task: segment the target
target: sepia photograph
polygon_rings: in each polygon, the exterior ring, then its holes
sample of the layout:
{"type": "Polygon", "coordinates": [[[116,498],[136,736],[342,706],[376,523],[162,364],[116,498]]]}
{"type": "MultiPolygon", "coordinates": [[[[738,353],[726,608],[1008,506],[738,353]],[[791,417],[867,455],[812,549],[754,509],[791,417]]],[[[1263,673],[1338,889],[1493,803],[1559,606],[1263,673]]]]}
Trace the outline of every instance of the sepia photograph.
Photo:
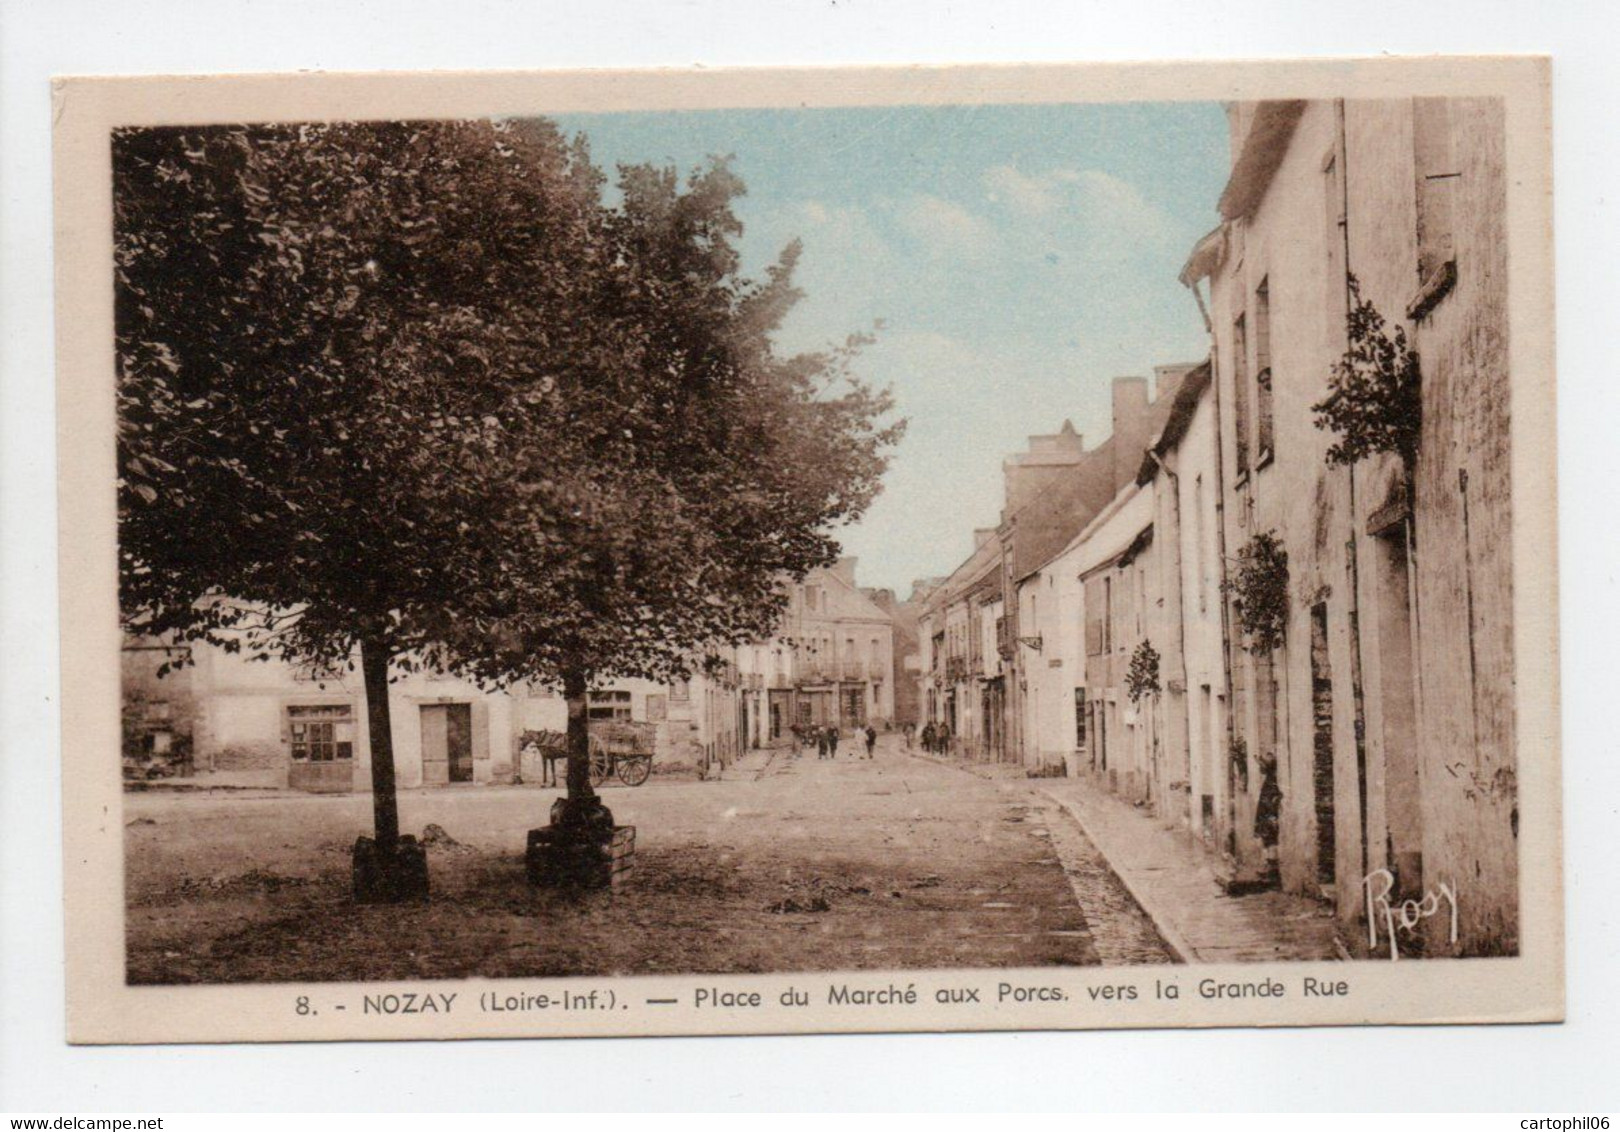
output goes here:
{"type": "MultiPolygon", "coordinates": [[[[1547,265],[1544,65],[1531,59],[1337,73],[1298,65],[1235,75],[999,69],[907,73],[671,75],[597,76],[461,84],[436,111],[426,75],[391,114],[363,81],[282,78],[293,98],[251,107],[272,79],[202,79],[225,97],[140,101],[141,81],[60,84],[57,165],[90,177],[58,298],[97,305],[73,330],[87,368],[62,361],[64,491],[92,510],[102,541],[65,560],[64,618],[86,626],[66,797],[70,841],[95,839],[99,872],[75,878],[108,995],[203,987],[275,995],[277,1026],[368,1024],[363,1036],[476,1036],[497,1023],[543,1033],[1290,1023],[1554,1018],[1561,1010],[1555,653],[1547,265]],[[1399,978],[1454,1006],[1418,1005],[1367,980],[1399,978]]],[[[156,1040],[110,998],[83,1008],[85,1040],[156,1040]]],[[[165,1037],[229,1038],[219,1019],[157,1028],[165,1037]]],[[[194,1020],[231,999],[175,999],[194,1020]]]]}

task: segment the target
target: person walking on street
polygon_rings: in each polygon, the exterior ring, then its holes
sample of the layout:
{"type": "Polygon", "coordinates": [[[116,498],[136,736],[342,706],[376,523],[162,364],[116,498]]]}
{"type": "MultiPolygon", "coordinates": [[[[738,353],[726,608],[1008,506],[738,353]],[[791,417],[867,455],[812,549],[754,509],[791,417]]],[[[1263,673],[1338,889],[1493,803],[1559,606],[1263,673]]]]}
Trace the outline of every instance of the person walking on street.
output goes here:
{"type": "Polygon", "coordinates": [[[841,736],[838,727],[834,725],[829,725],[827,729],[829,744],[829,758],[836,759],[841,736]]]}
{"type": "Polygon", "coordinates": [[[906,722],[902,729],[905,748],[909,751],[912,747],[913,737],[915,729],[915,725],[910,722],[906,722]]]}
{"type": "Polygon", "coordinates": [[[1262,753],[1258,761],[1262,776],[1262,782],[1257,803],[1254,822],[1254,832],[1263,849],[1266,881],[1269,886],[1275,886],[1278,880],[1278,848],[1280,829],[1280,814],[1283,797],[1278,781],[1276,756],[1262,753]]]}
{"type": "Polygon", "coordinates": [[[874,756],[874,749],[877,736],[877,732],[869,723],[864,732],[865,736],[866,758],[871,760],[874,756]]]}
{"type": "Polygon", "coordinates": [[[818,760],[829,758],[829,742],[826,728],[814,728],[816,739],[818,755],[818,760]]]}

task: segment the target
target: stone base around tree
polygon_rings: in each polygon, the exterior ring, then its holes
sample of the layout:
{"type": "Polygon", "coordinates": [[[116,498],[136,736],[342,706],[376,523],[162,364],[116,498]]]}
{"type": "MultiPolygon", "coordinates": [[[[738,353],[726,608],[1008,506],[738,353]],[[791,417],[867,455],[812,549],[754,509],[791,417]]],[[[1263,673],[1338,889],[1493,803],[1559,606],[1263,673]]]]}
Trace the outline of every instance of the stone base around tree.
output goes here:
{"type": "Polygon", "coordinates": [[[539,887],[583,889],[612,887],[620,883],[634,862],[635,826],[617,826],[605,828],[555,825],[529,831],[526,855],[526,870],[529,884],[539,887]]]}
{"type": "Polygon", "coordinates": [[[396,849],[391,852],[381,850],[374,839],[363,836],[357,839],[353,852],[353,893],[356,904],[391,904],[428,901],[429,895],[429,881],[426,850],[413,836],[400,836],[396,849]]]}

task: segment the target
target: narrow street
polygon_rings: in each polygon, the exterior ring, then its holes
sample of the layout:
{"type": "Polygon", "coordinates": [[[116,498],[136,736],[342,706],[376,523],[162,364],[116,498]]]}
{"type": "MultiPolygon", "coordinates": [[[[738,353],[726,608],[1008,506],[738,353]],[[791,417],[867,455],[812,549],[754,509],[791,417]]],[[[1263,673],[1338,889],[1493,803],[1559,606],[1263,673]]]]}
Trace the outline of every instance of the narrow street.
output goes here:
{"type": "Polygon", "coordinates": [[[638,827],[636,865],[617,890],[570,897],[528,888],[521,867],[525,830],[542,823],[556,792],[528,787],[475,787],[406,792],[401,798],[402,826],[418,834],[437,824],[449,840],[429,840],[434,899],[426,906],[355,908],[349,897],[349,847],[370,822],[370,797],[158,792],[130,795],[126,809],[129,979],[136,983],[308,980],[1122,964],[1172,961],[1150,922],[1060,806],[1020,781],[990,781],[914,756],[886,735],[872,761],[853,758],[847,741],[835,762],[785,750],[751,753],[717,782],[656,776],[642,788],[607,787],[601,792],[619,822],[638,827]]]}

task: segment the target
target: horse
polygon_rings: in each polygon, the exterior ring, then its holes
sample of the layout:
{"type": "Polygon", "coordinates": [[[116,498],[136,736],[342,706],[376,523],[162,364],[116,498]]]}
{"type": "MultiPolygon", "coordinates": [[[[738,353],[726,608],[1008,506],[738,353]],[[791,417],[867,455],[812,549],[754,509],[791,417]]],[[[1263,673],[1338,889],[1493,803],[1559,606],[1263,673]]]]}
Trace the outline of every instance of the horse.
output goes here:
{"type": "Polygon", "coordinates": [[[521,767],[521,755],[532,748],[542,762],[541,786],[558,786],[556,765],[559,761],[566,763],[568,755],[566,733],[546,730],[524,730],[519,737],[518,746],[521,767]]]}

